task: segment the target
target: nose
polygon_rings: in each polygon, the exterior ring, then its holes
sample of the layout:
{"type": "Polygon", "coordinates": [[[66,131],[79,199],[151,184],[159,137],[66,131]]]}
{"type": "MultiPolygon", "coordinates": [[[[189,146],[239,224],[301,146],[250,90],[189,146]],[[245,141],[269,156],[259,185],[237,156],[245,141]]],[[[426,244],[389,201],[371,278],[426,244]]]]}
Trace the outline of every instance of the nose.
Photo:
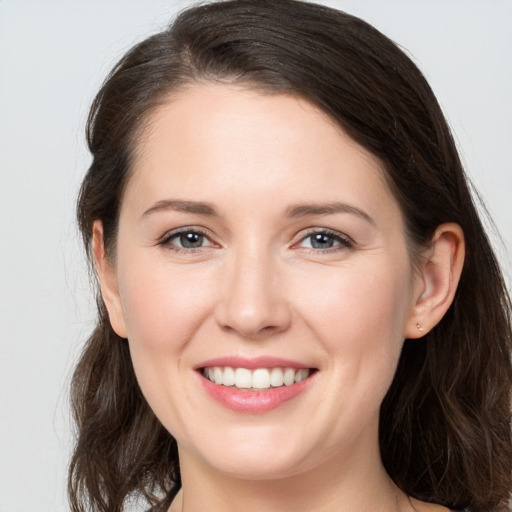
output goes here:
{"type": "Polygon", "coordinates": [[[222,284],[215,313],[217,322],[223,330],[234,332],[245,338],[254,339],[259,339],[288,330],[291,320],[291,312],[290,305],[286,299],[285,287],[279,269],[278,262],[274,261],[271,256],[260,251],[251,251],[246,250],[232,256],[226,264],[222,278],[222,284]]]}

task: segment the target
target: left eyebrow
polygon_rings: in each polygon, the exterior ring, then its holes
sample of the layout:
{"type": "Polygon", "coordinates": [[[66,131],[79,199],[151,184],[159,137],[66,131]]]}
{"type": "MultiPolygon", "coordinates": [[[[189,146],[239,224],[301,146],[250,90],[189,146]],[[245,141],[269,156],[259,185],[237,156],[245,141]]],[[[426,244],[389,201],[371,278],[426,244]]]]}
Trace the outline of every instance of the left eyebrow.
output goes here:
{"type": "Polygon", "coordinates": [[[207,203],[191,201],[175,200],[161,200],[156,203],[150,208],[143,212],[142,217],[144,217],[159,211],[166,211],[170,210],[201,215],[218,217],[220,215],[211,204],[207,203]]]}
{"type": "Polygon", "coordinates": [[[293,205],[287,209],[286,214],[289,217],[300,217],[312,215],[331,215],[339,213],[346,213],[355,215],[363,219],[373,225],[375,225],[374,219],[366,212],[354,206],[345,203],[337,202],[331,202],[333,203],[313,204],[303,204],[293,205]]]}

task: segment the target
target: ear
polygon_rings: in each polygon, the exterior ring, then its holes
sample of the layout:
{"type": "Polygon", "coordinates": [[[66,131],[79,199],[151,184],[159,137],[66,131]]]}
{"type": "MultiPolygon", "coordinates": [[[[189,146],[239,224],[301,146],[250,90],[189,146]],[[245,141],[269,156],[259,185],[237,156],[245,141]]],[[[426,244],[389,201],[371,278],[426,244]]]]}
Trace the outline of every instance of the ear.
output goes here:
{"type": "Polygon", "coordinates": [[[107,256],[104,243],[103,226],[101,221],[97,220],[93,224],[93,232],[92,243],[94,263],[97,275],[99,280],[102,297],[107,309],[111,325],[116,334],[123,338],[127,338],[127,331],[119,292],[117,282],[117,276],[114,266],[107,256]]]}
{"type": "Polygon", "coordinates": [[[453,301],[464,263],[465,250],[464,235],[461,227],[454,223],[447,223],[439,226],[435,232],[430,246],[418,271],[417,280],[413,300],[413,308],[407,323],[404,335],[407,338],[420,338],[428,332],[441,320],[453,301]]]}

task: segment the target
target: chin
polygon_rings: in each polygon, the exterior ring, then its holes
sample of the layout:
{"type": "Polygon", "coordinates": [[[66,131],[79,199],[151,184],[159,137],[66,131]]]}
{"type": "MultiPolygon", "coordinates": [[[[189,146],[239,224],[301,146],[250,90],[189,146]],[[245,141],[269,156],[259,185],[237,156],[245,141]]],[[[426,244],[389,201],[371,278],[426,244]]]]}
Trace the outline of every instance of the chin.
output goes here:
{"type": "Polygon", "coordinates": [[[306,440],[291,440],[289,434],[285,437],[276,433],[272,434],[272,429],[265,430],[260,427],[252,429],[242,429],[225,439],[204,438],[194,446],[186,447],[180,447],[180,460],[187,456],[183,452],[193,453],[195,459],[212,470],[234,478],[249,480],[274,480],[289,477],[302,471],[305,467],[305,463],[310,457],[312,450],[308,450],[306,440]]]}

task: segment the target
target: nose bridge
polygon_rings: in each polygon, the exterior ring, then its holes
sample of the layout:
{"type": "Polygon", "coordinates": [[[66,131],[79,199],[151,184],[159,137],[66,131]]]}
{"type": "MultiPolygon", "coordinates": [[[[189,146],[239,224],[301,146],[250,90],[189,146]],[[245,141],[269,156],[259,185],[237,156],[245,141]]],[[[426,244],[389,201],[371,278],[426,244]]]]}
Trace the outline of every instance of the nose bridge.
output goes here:
{"type": "Polygon", "coordinates": [[[258,243],[255,239],[232,249],[226,262],[225,273],[223,277],[223,288],[217,314],[219,324],[224,328],[236,331],[244,337],[259,337],[265,334],[274,333],[286,329],[289,324],[290,314],[284,295],[283,283],[280,284],[279,261],[270,248],[258,243]]]}

